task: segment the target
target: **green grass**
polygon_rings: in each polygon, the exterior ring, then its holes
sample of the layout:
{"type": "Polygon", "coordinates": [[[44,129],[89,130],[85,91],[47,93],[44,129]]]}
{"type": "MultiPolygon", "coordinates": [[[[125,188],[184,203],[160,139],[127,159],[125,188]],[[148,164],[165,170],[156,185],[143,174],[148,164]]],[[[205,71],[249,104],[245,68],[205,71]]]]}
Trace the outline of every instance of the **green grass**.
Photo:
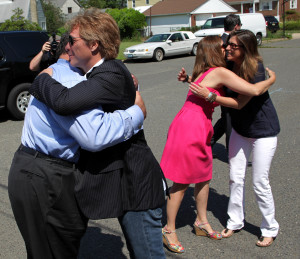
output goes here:
{"type": "MultiPolygon", "coordinates": [[[[262,39],[264,40],[262,41],[266,41],[274,39],[278,39],[283,38],[283,30],[282,29],[278,30],[276,33],[272,33],[269,31],[267,31],[267,37],[262,39]]],[[[292,37],[292,33],[293,33],[298,31],[295,31],[285,30],[285,37],[289,39],[293,38],[292,37]]]]}
{"type": "Polygon", "coordinates": [[[133,41],[123,40],[121,43],[119,51],[119,55],[118,55],[117,59],[124,60],[126,59],[124,55],[123,54],[124,50],[128,47],[139,44],[143,42],[142,40],[139,41],[135,40],[137,41],[133,41]]]}

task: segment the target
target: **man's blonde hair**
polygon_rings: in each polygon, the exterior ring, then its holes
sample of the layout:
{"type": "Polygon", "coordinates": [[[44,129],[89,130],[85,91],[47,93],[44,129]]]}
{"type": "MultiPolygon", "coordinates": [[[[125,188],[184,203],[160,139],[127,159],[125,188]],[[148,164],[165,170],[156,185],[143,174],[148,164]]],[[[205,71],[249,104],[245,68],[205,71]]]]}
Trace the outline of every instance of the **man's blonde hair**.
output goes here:
{"type": "Polygon", "coordinates": [[[69,23],[70,30],[78,27],[80,36],[83,39],[88,43],[92,41],[98,41],[99,45],[99,50],[102,58],[104,58],[107,60],[111,59],[115,59],[118,55],[120,43],[120,34],[118,26],[114,19],[107,13],[103,13],[100,9],[94,8],[89,8],[72,19],[69,23]]]}

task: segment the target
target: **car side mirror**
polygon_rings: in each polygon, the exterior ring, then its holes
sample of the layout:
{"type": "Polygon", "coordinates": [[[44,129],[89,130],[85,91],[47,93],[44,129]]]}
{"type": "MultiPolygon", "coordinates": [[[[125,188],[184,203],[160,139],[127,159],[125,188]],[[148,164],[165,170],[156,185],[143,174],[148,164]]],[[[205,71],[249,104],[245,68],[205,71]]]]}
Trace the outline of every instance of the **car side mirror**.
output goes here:
{"type": "Polygon", "coordinates": [[[166,40],[166,43],[172,43],[172,40],[166,40]]]}

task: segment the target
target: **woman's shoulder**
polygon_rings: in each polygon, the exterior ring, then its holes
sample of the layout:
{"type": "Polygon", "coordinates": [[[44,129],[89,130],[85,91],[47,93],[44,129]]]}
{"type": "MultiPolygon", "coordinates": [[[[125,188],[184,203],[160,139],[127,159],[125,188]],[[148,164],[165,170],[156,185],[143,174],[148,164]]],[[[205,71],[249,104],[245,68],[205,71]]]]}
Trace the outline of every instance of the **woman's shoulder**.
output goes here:
{"type": "Polygon", "coordinates": [[[229,73],[233,73],[231,71],[224,67],[218,67],[213,70],[213,71],[215,74],[224,75],[229,73]]]}

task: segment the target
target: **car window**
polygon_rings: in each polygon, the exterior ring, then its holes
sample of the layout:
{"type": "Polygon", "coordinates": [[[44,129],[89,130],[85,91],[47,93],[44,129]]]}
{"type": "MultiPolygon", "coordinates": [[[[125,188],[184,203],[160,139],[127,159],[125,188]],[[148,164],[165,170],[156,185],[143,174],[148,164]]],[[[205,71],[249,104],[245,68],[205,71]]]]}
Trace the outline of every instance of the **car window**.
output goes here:
{"type": "Polygon", "coordinates": [[[217,18],[215,19],[208,19],[202,27],[202,29],[220,28],[224,28],[224,18],[217,18]]]}
{"type": "Polygon", "coordinates": [[[5,40],[18,57],[22,59],[25,58],[25,60],[30,60],[39,52],[42,47],[44,43],[44,39],[39,36],[41,35],[35,34],[25,35],[27,34],[21,35],[16,34],[12,34],[10,35],[5,36],[5,40]]]}
{"type": "Polygon", "coordinates": [[[278,22],[276,18],[272,16],[271,17],[267,17],[268,19],[267,20],[271,22],[278,22]]]}
{"type": "Polygon", "coordinates": [[[185,38],[188,39],[189,39],[189,38],[188,34],[184,33],[185,38]]]}
{"type": "Polygon", "coordinates": [[[171,34],[157,34],[153,36],[146,40],[145,42],[164,42],[168,39],[171,34]]]}
{"type": "Polygon", "coordinates": [[[168,39],[172,41],[172,42],[176,42],[183,41],[183,37],[182,37],[181,33],[175,33],[168,39]]]}

